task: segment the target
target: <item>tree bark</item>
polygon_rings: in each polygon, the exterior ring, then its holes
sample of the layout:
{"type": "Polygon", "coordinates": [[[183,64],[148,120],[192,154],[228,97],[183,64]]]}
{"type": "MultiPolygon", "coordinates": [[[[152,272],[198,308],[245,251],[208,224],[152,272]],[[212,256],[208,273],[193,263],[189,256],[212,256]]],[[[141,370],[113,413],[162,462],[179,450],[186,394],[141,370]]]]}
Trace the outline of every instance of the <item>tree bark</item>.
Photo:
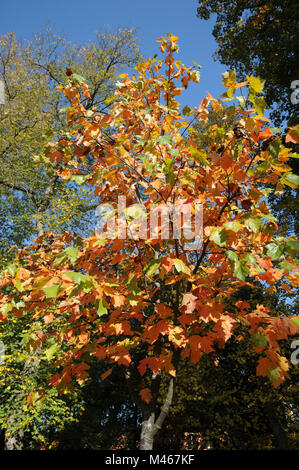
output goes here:
{"type": "Polygon", "coordinates": [[[268,419],[272,430],[276,438],[277,444],[277,449],[280,450],[288,450],[288,443],[287,436],[279,421],[275,411],[275,409],[272,403],[268,402],[266,405],[266,410],[268,419]]]}
{"type": "Polygon", "coordinates": [[[16,431],[10,431],[10,427],[14,425],[14,418],[13,418],[9,420],[9,424],[7,430],[5,434],[4,443],[4,450],[22,450],[23,448],[23,441],[24,433],[23,429],[20,429],[16,431]]]}
{"type": "Polygon", "coordinates": [[[143,409],[143,418],[141,428],[140,450],[153,450],[154,438],[157,433],[161,428],[169,410],[169,408],[172,402],[173,396],[174,381],[175,380],[171,379],[168,388],[167,395],[160,413],[156,421],[155,420],[155,413],[153,409],[153,405],[150,404],[143,409]]]}
{"type": "Polygon", "coordinates": [[[143,418],[141,426],[140,451],[141,450],[152,450],[153,448],[154,436],[155,413],[149,409],[143,413],[143,418]]]}

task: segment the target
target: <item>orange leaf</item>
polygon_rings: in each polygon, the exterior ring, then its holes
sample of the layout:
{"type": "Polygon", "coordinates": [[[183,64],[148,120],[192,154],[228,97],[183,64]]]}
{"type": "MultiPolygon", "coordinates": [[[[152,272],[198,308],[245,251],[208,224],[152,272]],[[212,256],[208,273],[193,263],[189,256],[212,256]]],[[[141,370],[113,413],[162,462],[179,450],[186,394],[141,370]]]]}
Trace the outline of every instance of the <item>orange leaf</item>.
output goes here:
{"type": "Polygon", "coordinates": [[[169,317],[172,316],[173,312],[172,309],[163,303],[160,303],[156,304],[156,310],[160,317],[164,319],[169,317]]]}
{"type": "Polygon", "coordinates": [[[263,357],[259,359],[258,364],[256,370],[256,374],[260,376],[267,376],[269,368],[272,364],[270,360],[266,357],[263,357]]]}
{"type": "Polygon", "coordinates": [[[58,174],[62,179],[69,180],[71,177],[71,171],[69,170],[63,170],[60,172],[58,172],[58,174]]]}
{"type": "Polygon", "coordinates": [[[151,392],[149,388],[145,388],[140,391],[139,394],[144,402],[148,403],[147,404],[151,402],[152,396],[151,392]]]}
{"type": "Polygon", "coordinates": [[[271,128],[266,128],[266,129],[260,132],[259,133],[258,135],[260,140],[264,140],[269,138],[273,136],[273,134],[271,130],[269,129],[271,128]]]}
{"type": "Polygon", "coordinates": [[[111,373],[113,369],[112,368],[108,370],[101,375],[101,380],[105,380],[111,373]]]}

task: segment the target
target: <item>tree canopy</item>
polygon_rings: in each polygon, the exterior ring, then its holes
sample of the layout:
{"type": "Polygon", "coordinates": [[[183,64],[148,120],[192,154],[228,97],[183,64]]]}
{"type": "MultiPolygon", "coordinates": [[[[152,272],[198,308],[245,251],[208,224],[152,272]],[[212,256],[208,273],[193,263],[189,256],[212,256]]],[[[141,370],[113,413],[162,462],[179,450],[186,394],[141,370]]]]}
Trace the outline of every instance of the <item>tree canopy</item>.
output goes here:
{"type": "Polygon", "coordinates": [[[296,0],[225,0],[220,2],[216,0],[198,0],[197,17],[207,20],[211,15],[216,14],[216,21],[213,32],[218,45],[216,56],[222,63],[237,71],[239,79],[250,74],[261,77],[265,82],[265,96],[267,105],[271,107],[271,119],[279,126],[287,124],[292,125],[298,124],[298,105],[291,102],[291,95],[294,91],[291,87],[292,82],[298,80],[298,66],[299,60],[297,43],[299,16],[296,0]]]}
{"type": "Polygon", "coordinates": [[[79,76],[83,73],[90,86],[90,97],[85,104],[88,109],[96,105],[101,109],[109,108],[109,102],[118,73],[134,65],[139,58],[138,47],[134,31],[120,29],[115,32],[97,33],[94,40],[82,45],[76,45],[67,40],[65,36],[57,34],[53,29],[47,28],[42,32],[34,35],[31,40],[18,40],[13,32],[0,37],[0,80],[4,82],[5,103],[0,112],[0,131],[1,135],[0,150],[0,188],[1,208],[0,212],[1,238],[0,248],[2,257],[7,258],[7,251],[13,244],[20,246],[47,230],[59,231],[72,229],[77,233],[88,228],[91,211],[94,211],[95,199],[78,178],[67,184],[58,178],[53,165],[46,165],[47,159],[43,153],[43,148],[49,140],[63,134],[67,102],[64,97],[57,89],[58,84],[66,85],[69,79],[69,74],[73,73],[79,76]]]}
{"type": "MultiPolygon", "coordinates": [[[[263,114],[262,81],[252,76],[240,84],[232,71],[223,77],[228,107],[210,95],[205,96],[198,107],[180,109],[177,98],[191,81],[199,82],[197,66],[186,67],[174,58],[178,37],[171,35],[159,40],[163,58],[140,62],[131,78],[126,74],[121,76],[108,113],[86,105],[91,98],[89,88],[80,76],[71,72],[69,83],[58,88],[70,101],[66,116],[70,134],[64,134],[46,146],[45,156],[55,167],[55,175],[66,182],[80,176],[91,186],[100,203],[112,205],[112,212],[121,215],[120,197],[125,198],[125,228],[120,218],[108,236],[97,232],[87,237],[75,237],[70,232],[41,234],[34,244],[18,251],[15,259],[2,272],[0,302],[3,322],[12,316],[32,315],[37,325],[31,347],[44,351],[43,360],[54,357],[56,370],[48,383],[62,392],[72,390],[74,380],[81,386],[88,381],[91,361],[97,358],[105,367],[100,380],[107,380],[114,370],[121,371],[131,396],[142,414],[140,449],[149,449],[169,410],[180,364],[185,360],[195,365],[209,354],[217,368],[216,350],[223,349],[239,325],[245,328],[236,341],[250,339],[253,350],[257,353],[256,375],[268,378],[276,388],[288,377],[289,362],[278,344],[298,333],[298,318],[292,315],[275,316],[270,307],[241,300],[230,303],[241,287],[260,285],[268,292],[276,292],[276,282],[282,280],[282,288],[291,294],[298,281],[298,268],[295,256],[298,240],[277,235],[278,226],[267,203],[270,190],[282,191],[285,186],[295,188],[299,181],[286,162],[295,155],[285,147],[263,114]],[[182,213],[192,206],[192,216],[180,237],[176,236],[174,221],[170,221],[169,235],[165,237],[168,221],[155,226],[151,233],[151,210],[177,203],[182,213]],[[198,145],[194,125],[198,119],[204,122],[208,119],[209,103],[225,122],[233,115],[237,118],[228,130],[217,124],[210,125],[209,132],[214,141],[208,148],[198,145]],[[203,206],[203,228],[201,246],[188,244],[190,228],[195,238],[196,216],[195,201],[203,206]],[[234,95],[244,88],[243,96],[234,95]],[[126,236],[120,235],[128,227],[126,236]],[[143,227],[145,236],[139,236],[143,227]],[[245,86],[248,92],[244,100],[245,86]]],[[[293,127],[286,138],[297,143],[298,128],[293,127]]]]}

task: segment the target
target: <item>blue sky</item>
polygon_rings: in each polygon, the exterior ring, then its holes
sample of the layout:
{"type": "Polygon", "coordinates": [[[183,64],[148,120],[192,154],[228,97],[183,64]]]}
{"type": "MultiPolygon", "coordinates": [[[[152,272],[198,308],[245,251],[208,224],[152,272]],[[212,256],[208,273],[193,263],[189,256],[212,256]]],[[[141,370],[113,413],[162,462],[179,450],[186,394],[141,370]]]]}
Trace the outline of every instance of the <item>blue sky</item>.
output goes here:
{"type": "Polygon", "coordinates": [[[205,21],[201,20],[196,17],[197,0],[152,0],[148,1],[138,0],[112,0],[52,0],[47,2],[39,0],[14,0],[1,3],[0,12],[0,35],[14,30],[18,38],[30,38],[31,34],[39,31],[46,25],[52,25],[58,33],[65,33],[70,40],[81,43],[94,39],[95,30],[107,29],[114,30],[119,27],[137,28],[141,52],[147,57],[159,52],[159,47],[156,41],[159,37],[172,33],[178,36],[180,49],[178,57],[186,66],[193,65],[193,60],[202,65],[201,74],[201,80],[199,84],[192,84],[180,98],[183,105],[188,104],[193,107],[197,105],[208,91],[217,98],[224,91],[221,82],[221,73],[225,71],[225,67],[212,59],[212,55],[216,49],[216,43],[212,35],[213,20],[205,21]]]}

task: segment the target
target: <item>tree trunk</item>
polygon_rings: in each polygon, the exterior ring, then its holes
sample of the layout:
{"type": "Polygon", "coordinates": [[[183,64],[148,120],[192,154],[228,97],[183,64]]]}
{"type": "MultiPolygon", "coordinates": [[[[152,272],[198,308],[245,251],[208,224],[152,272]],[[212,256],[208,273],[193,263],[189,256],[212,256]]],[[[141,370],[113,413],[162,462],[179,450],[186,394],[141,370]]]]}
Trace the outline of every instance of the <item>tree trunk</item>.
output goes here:
{"type": "Polygon", "coordinates": [[[288,450],[288,443],[286,434],[279,421],[272,403],[268,402],[266,405],[266,410],[268,419],[272,430],[276,438],[277,444],[277,449],[282,450],[288,450]]]}
{"type": "MultiPolygon", "coordinates": [[[[23,445],[24,432],[24,428],[14,429],[16,425],[17,421],[21,419],[18,413],[18,409],[15,409],[11,416],[8,420],[7,427],[5,434],[4,450],[23,450],[24,444],[23,445]]],[[[27,360],[24,365],[23,373],[27,376],[32,376],[37,372],[40,360],[36,357],[27,360]]],[[[38,347],[35,352],[37,357],[41,349],[38,347]]]]}
{"type": "Polygon", "coordinates": [[[160,430],[169,410],[169,408],[172,402],[173,396],[174,381],[175,380],[171,379],[168,388],[167,395],[160,413],[156,421],[155,420],[155,415],[154,408],[152,404],[147,405],[143,404],[143,418],[141,428],[140,450],[152,450],[156,433],[160,430]]]}
{"type": "Polygon", "coordinates": [[[11,435],[7,436],[7,433],[5,436],[5,450],[23,450],[23,436],[24,434],[22,429],[19,431],[15,432],[11,435]]]}
{"type": "Polygon", "coordinates": [[[8,421],[8,425],[5,433],[4,442],[4,450],[22,450],[23,448],[23,440],[24,434],[23,429],[16,430],[12,431],[11,429],[14,425],[15,421],[14,417],[11,417],[8,421]]]}
{"type": "Polygon", "coordinates": [[[140,450],[151,450],[153,449],[154,437],[155,434],[154,429],[155,414],[149,410],[149,412],[144,414],[141,427],[141,429],[140,450]]]}

